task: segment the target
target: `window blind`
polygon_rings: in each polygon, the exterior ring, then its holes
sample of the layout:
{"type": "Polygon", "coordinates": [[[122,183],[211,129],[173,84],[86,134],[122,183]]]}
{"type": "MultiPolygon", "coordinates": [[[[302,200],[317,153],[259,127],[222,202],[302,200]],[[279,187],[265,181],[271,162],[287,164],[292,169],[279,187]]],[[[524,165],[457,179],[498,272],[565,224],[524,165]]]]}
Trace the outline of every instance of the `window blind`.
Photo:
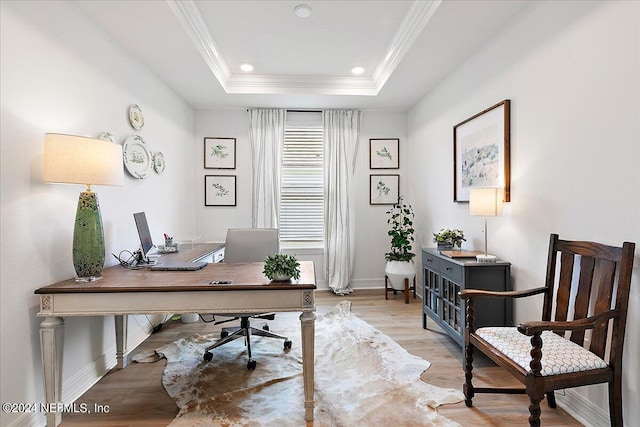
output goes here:
{"type": "Polygon", "coordinates": [[[280,239],[284,242],[294,243],[315,242],[319,243],[323,241],[324,215],[323,151],[323,129],[321,112],[287,112],[282,161],[280,216],[280,239]]]}

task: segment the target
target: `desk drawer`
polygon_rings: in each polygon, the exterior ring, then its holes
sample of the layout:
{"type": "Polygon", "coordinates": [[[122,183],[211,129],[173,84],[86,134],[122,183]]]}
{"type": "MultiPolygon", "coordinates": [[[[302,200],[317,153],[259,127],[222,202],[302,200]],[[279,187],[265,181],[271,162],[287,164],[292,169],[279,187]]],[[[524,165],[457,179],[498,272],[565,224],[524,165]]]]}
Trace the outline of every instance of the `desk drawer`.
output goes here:
{"type": "Polygon", "coordinates": [[[440,260],[440,271],[443,276],[455,282],[460,284],[462,282],[463,274],[463,266],[444,260],[440,260]]]}
{"type": "Polygon", "coordinates": [[[440,270],[440,259],[436,256],[432,254],[423,251],[422,262],[422,267],[437,272],[441,271],[440,270]]]}

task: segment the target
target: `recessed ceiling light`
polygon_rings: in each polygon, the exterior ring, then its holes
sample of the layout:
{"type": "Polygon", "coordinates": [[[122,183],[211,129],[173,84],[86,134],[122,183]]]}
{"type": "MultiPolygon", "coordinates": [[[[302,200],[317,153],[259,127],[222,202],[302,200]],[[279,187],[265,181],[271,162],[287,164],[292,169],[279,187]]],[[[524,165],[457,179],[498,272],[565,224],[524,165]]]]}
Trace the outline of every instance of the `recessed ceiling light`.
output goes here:
{"type": "Polygon", "coordinates": [[[254,67],[250,64],[246,63],[240,65],[240,69],[245,72],[249,72],[253,71],[254,67]]]}
{"type": "Polygon", "coordinates": [[[359,75],[363,73],[364,72],[364,68],[360,66],[356,66],[351,69],[352,74],[357,75],[359,75]]]}
{"type": "Polygon", "coordinates": [[[313,12],[311,7],[305,4],[300,4],[296,6],[295,5],[294,12],[298,17],[303,18],[309,17],[312,13],[313,12]]]}

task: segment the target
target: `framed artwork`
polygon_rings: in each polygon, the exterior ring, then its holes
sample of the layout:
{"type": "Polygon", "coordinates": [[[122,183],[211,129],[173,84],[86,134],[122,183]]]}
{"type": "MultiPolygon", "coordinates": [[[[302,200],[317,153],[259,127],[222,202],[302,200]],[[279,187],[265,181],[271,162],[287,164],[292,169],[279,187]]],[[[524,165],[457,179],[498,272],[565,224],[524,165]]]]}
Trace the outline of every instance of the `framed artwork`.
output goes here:
{"type": "Polygon", "coordinates": [[[493,106],[454,126],[453,130],[454,150],[454,202],[469,202],[469,189],[476,187],[483,187],[504,188],[504,202],[510,202],[510,100],[505,100],[493,106]]]}
{"type": "Polygon", "coordinates": [[[370,169],[399,169],[399,139],[382,139],[374,138],[369,140],[370,150],[370,169]]]}
{"type": "Polygon", "coordinates": [[[224,175],[205,175],[205,206],[236,206],[236,176],[224,175]]]}
{"type": "Polygon", "coordinates": [[[392,205],[398,202],[399,196],[399,175],[395,174],[396,175],[370,175],[370,205],[392,205]]]}
{"type": "Polygon", "coordinates": [[[204,137],[204,169],[236,169],[236,138],[204,137]]]}

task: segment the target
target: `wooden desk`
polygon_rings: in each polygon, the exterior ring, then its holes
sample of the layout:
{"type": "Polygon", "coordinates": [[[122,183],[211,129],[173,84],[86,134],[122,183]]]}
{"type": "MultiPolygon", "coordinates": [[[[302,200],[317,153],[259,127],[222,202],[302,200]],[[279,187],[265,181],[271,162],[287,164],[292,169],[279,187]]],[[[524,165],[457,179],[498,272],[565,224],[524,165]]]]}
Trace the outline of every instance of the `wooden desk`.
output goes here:
{"type": "MultiPolygon", "coordinates": [[[[300,261],[300,279],[295,283],[272,283],[262,274],[263,263],[240,263],[236,264],[212,263],[200,270],[175,272],[142,270],[129,270],[118,265],[103,270],[103,279],[90,283],[77,283],[72,279],[38,289],[34,292],[40,296],[40,310],[37,315],[45,318],[41,323],[40,334],[45,396],[46,403],[60,403],[62,384],[62,352],[64,316],[115,316],[116,347],[117,366],[120,370],[126,366],[127,344],[127,316],[131,314],[214,313],[300,312],[303,364],[305,420],[313,421],[314,399],[314,355],[315,301],[314,291],[316,287],[314,264],[309,261],[300,261]],[[232,280],[232,285],[210,285],[213,280],[232,280]]],[[[193,250],[167,255],[173,259],[195,259],[215,250],[216,246],[212,244],[194,245],[193,250]]],[[[61,413],[47,413],[47,426],[57,426],[61,421],[61,413]]]]}

